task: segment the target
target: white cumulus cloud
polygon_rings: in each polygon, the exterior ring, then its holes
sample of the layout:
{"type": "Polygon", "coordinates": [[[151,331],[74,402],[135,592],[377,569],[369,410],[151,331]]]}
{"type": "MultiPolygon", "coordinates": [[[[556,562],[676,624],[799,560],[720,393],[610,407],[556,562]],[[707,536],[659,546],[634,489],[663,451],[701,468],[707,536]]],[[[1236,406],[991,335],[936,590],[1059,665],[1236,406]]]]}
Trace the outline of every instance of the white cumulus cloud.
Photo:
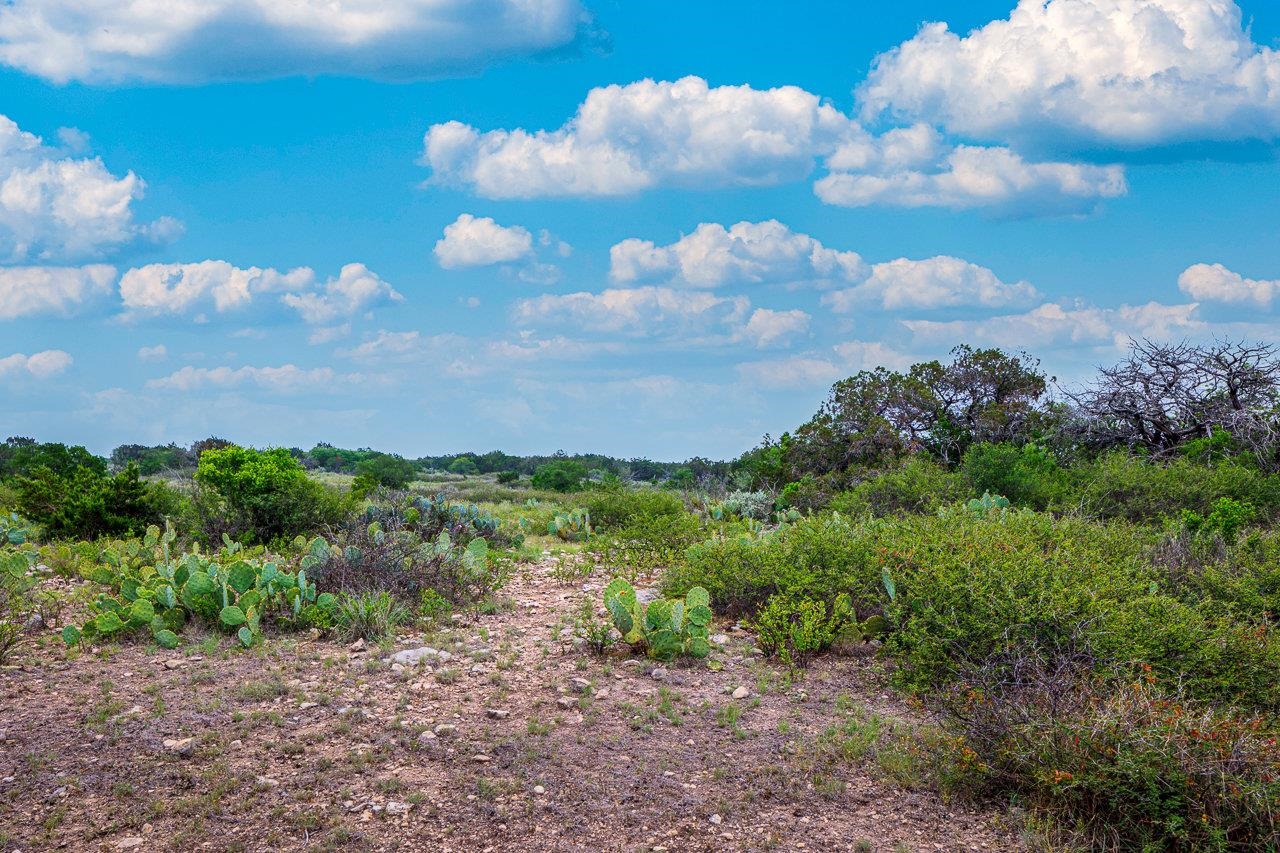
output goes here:
{"type": "Polygon", "coordinates": [[[354,263],[345,265],[337,278],[329,278],[318,290],[301,293],[287,293],[280,298],[282,302],[297,311],[305,322],[311,324],[324,324],[355,316],[377,305],[403,301],[403,296],[363,264],[354,263]]]}
{"type": "Polygon", "coordinates": [[[628,194],[661,185],[699,187],[767,185],[803,179],[811,172],[818,157],[833,150],[851,126],[851,120],[815,95],[792,85],[762,91],[745,85],[712,87],[704,80],[693,76],[670,82],[647,80],[592,89],[572,119],[555,131],[498,130],[485,132],[455,121],[431,126],[424,139],[424,163],[432,169],[434,182],[472,187],[481,197],[522,198],[549,196],[602,196],[628,194]]]}
{"type": "Polygon", "coordinates": [[[873,265],[866,280],[856,287],[831,292],[824,295],[823,302],[838,313],[847,313],[864,304],[876,304],[885,309],[934,309],[948,307],[983,307],[990,308],[1013,307],[1033,303],[1040,294],[1029,282],[1006,283],[989,269],[955,257],[938,256],[930,259],[916,260],[903,258],[873,265]]]}
{"type": "Polygon", "coordinates": [[[99,158],[76,158],[60,150],[46,146],[41,138],[23,130],[9,118],[0,114],[0,261],[19,263],[25,261],[55,262],[99,257],[139,240],[165,241],[177,235],[182,228],[175,220],[163,219],[146,225],[135,222],[133,204],[144,194],[145,182],[131,171],[123,176],[113,175],[99,158]]]}
{"type": "Polygon", "coordinates": [[[741,338],[761,349],[788,344],[794,338],[808,331],[811,318],[806,312],[796,309],[782,311],[760,308],[753,311],[740,334],[741,338]]]}
{"type": "Polygon", "coordinates": [[[1251,303],[1260,307],[1269,307],[1280,290],[1280,280],[1262,280],[1248,279],[1220,264],[1209,264],[1199,263],[1188,268],[1178,277],[1179,290],[1197,300],[1230,303],[1251,303]]]}
{"type": "Polygon", "coordinates": [[[82,267],[0,267],[0,321],[43,314],[70,314],[83,304],[97,297],[110,293],[116,276],[116,270],[113,266],[99,264],[82,267]]]}
{"type": "Polygon", "coordinates": [[[403,0],[392,3],[366,0],[175,0],[163,2],[124,0],[11,0],[0,6],[0,62],[59,83],[75,80],[96,83],[135,81],[194,84],[213,80],[256,79],[298,75],[350,75],[389,79],[416,79],[471,72],[495,61],[564,50],[590,36],[591,24],[579,0],[403,0]]]}
{"type": "Polygon", "coordinates": [[[658,246],[652,241],[631,238],[614,245],[610,251],[610,277],[618,283],[671,282],[697,288],[713,288],[728,284],[756,284],[827,280],[837,282],[855,281],[865,276],[867,268],[857,252],[832,250],[811,236],[795,232],[775,219],[757,223],[743,221],[726,228],[718,223],[700,223],[692,233],[669,245],[658,246]]]}
{"type": "Polygon", "coordinates": [[[944,23],[925,24],[916,36],[879,57],[858,94],[868,117],[886,113],[900,119],[921,120],[973,137],[1039,143],[1137,147],[1203,140],[1273,139],[1280,135],[1280,52],[1254,43],[1242,23],[1241,9],[1230,0],[1021,0],[1007,19],[993,21],[963,37],[951,32],[944,23]]]}
{"type": "Polygon", "coordinates": [[[859,172],[834,172],[815,182],[815,192],[822,201],[836,206],[861,207],[877,204],[901,207],[994,208],[1012,213],[1061,214],[1083,214],[1095,209],[1101,200],[1121,196],[1127,193],[1127,183],[1122,166],[1053,162],[1030,162],[1008,148],[961,145],[925,162],[859,172]]]}
{"type": "Polygon", "coordinates": [[[220,259],[202,262],[182,264],[154,264],[130,270],[121,277],[119,288],[126,315],[176,314],[210,308],[221,314],[248,307],[256,297],[278,295],[281,302],[297,312],[305,322],[318,325],[348,318],[378,304],[399,301],[404,297],[361,263],[344,265],[338,277],[320,282],[312,268],[301,267],[286,271],[258,267],[240,268],[220,259]]]}
{"type": "Polygon", "coordinates": [[[454,269],[510,263],[526,260],[532,256],[534,240],[532,233],[522,226],[501,226],[491,217],[476,217],[471,214],[463,213],[452,223],[445,227],[443,237],[435,244],[434,253],[440,265],[447,269],[454,269]]]}
{"type": "Polygon", "coordinates": [[[466,187],[488,198],[625,195],[657,187],[704,188],[771,185],[807,179],[820,163],[832,172],[814,186],[824,202],[849,206],[877,204],[963,208],[994,207],[1025,214],[1087,212],[1101,199],[1123,194],[1127,188],[1120,167],[1028,161],[1005,148],[953,147],[928,125],[897,128],[877,137],[815,94],[791,85],[764,90],[745,85],[711,87],[704,79],[690,76],[673,82],[649,80],[591,89],[574,117],[557,130],[481,130],[456,121],[434,125],[425,133],[423,163],[432,170],[431,183],[466,187]]]}
{"type": "Polygon", "coordinates": [[[62,373],[73,363],[73,358],[64,350],[46,350],[29,355],[16,353],[0,359],[0,378],[19,376],[25,376],[37,379],[47,379],[62,373]]]}
{"type": "Polygon", "coordinates": [[[1004,315],[980,320],[929,321],[923,320],[902,321],[920,342],[949,345],[959,342],[993,345],[1005,348],[1046,348],[1060,346],[1111,346],[1123,349],[1132,339],[1176,339],[1203,332],[1207,326],[1198,318],[1196,303],[1172,305],[1150,302],[1143,305],[1122,305],[1116,308],[1105,308],[1085,304],[1065,305],[1046,303],[1024,313],[1004,315]]]}
{"type": "Polygon", "coordinates": [[[138,359],[144,361],[162,361],[166,359],[168,355],[167,347],[163,344],[152,346],[145,346],[138,349],[137,354],[138,359]]]}

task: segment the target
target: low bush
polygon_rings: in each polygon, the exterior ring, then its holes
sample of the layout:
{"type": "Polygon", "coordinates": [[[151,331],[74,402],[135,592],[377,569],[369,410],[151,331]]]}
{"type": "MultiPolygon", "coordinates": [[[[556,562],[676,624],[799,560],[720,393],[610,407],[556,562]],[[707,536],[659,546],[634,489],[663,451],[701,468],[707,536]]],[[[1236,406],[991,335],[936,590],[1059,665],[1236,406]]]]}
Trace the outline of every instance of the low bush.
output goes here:
{"type": "Polygon", "coordinates": [[[572,492],[579,491],[588,475],[588,470],[582,463],[567,459],[558,459],[539,466],[535,471],[531,479],[531,484],[534,488],[558,492],[572,492]]]}
{"type": "Polygon", "coordinates": [[[983,794],[1010,793],[1021,797],[1049,819],[1051,832],[1074,848],[1142,850],[1270,850],[1280,844],[1280,750],[1276,750],[1277,729],[1262,716],[1202,704],[1164,690],[1152,672],[1140,671],[1133,680],[1099,680],[1081,669],[1078,659],[1025,658],[1012,668],[1007,661],[977,673],[939,703],[950,731],[958,736],[955,753],[968,769],[964,782],[983,794]]]}
{"type": "Polygon", "coordinates": [[[600,532],[609,532],[624,528],[639,520],[680,516],[686,513],[685,504],[678,495],[671,492],[645,487],[629,489],[616,487],[586,491],[578,502],[589,512],[594,528],[600,532]]]}
{"type": "Polygon", "coordinates": [[[361,640],[379,642],[393,638],[397,629],[411,618],[410,611],[388,592],[383,590],[349,594],[343,594],[338,597],[332,612],[333,623],[342,638],[347,641],[361,640]]]}
{"type": "Polygon", "coordinates": [[[120,472],[111,476],[94,467],[77,467],[64,474],[40,465],[16,480],[16,507],[22,515],[39,525],[45,537],[53,539],[94,539],[106,536],[137,536],[152,525],[163,524],[166,518],[178,515],[182,510],[182,498],[173,490],[161,483],[147,483],[141,479],[136,465],[131,464],[120,472]]]}
{"type": "Polygon", "coordinates": [[[979,443],[969,448],[965,453],[960,467],[974,494],[990,493],[1005,496],[1016,506],[1043,510],[1062,505],[1069,500],[1071,493],[1070,473],[1059,466],[1053,455],[1042,446],[1031,444],[1020,446],[1008,443],[979,443]]]}
{"type": "Polygon", "coordinates": [[[30,624],[34,618],[41,625],[52,625],[51,616],[57,609],[56,598],[39,590],[37,578],[33,572],[34,556],[33,552],[15,551],[0,551],[0,665],[8,664],[17,648],[23,643],[30,629],[30,624]]]}
{"type": "Polygon", "coordinates": [[[1155,464],[1118,451],[1073,470],[1073,477],[1078,481],[1076,502],[1086,514],[1101,518],[1122,518],[1138,523],[1158,523],[1166,519],[1179,519],[1185,509],[1205,516],[1212,512],[1214,503],[1222,497],[1251,504],[1263,518],[1272,518],[1280,508],[1280,476],[1270,476],[1231,460],[1212,465],[1197,464],[1185,459],[1176,459],[1165,464],[1155,464]]]}
{"type": "Polygon", "coordinates": [[[836,495],[827,508],[848,515],[870,514],[878,517],[908,513],[933,513],[943,506],[970,497],[974,492],[964,476],[922,457],[911,457],[899,467],[872,475],[849,490],[836,495]]]}

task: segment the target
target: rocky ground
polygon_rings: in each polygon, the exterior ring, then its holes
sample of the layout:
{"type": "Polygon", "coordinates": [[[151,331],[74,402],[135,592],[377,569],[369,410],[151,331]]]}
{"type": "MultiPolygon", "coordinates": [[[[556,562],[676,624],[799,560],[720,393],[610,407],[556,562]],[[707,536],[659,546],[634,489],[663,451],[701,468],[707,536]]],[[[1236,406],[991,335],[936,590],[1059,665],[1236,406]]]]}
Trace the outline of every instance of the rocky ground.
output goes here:
{"type": "Polygon", "coordinates": [[[500,613],[456,619],[441,631],[400,637],[393,648],[348,646],[322,637],[278,636],[245,653],[215,634],[170,653],[141,643],[68,657],[51,631],[18,665],[0,673],[0,850],[377,850],[408,851],[605,850],[735,851],[739,850],[986,851],[1019,849],[1003,813],[944,800],[917,783],[918,756],[898,736],[915,722],[911,710],[879,688],[873,658],[826,658],[799,678],[761,659],[748,632],[722,624],[712,664],[658,666],[620,651],[601,657],[573,641],[572,622],[585,598],[598,607],[602,578],[566,581],[554,559],[525,567],[504,592],[509,604],[500,613]]]}

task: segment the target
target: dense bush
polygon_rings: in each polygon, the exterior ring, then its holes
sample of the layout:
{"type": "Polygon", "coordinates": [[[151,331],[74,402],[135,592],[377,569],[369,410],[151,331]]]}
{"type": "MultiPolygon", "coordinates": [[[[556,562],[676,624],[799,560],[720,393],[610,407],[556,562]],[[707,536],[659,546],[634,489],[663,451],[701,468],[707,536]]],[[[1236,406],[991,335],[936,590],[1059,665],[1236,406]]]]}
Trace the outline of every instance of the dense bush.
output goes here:
{"type": "Polygon", "coordinates": [[[378,487],[399,490],[405,489],[418,473],[418,468],[411,462],[399,456],[388,454],[375,454],[355,464],[356,479],[352,490],[363,497],[378,487]]]}
{"type": "Polygon", "coordinates": [[[969,497],[974,493],[964,476],[922,457],[914,457],[895,468],[872,475],[849,490],[836,495],[827,508],[849,515],[871,514],[877,516],[896,515],[906,513],[931,513],[946,505],[969,497]]]}
{"type": "Polygon", "coordinates": [[[630,489],[614,488],[592,490],[583,494],[580,503],[589,512],[593,527],[600,532],[617,530],[643,519],[680,516],[686,512],[684,503],[678,495],[648,487],[630,489]]]}
{"type": "Polygon", "coordinates": [[[965,454],[960,467],[975,494],[989,493],[1006,497],[1016,506],[1024,506],[1039,510],[1061,505],[1069,499],[1070,485],[1068,473],[1059,466],[1052,453],[1040,445],[1027,444],[1020,447],[1009,443],[992,444],[984,443],[972,446],[965,454]]]}
{"type": "Polygon", "coordinates": [[[468,456],[460,456],[449,465],[447,470],[451,473],[463,475],[474,475],[480,473],[479,468],[474,459],[468,456]]]}
{"type": "Polygon", "coordinates": [[[260,450],[230,446],[206,451],[201,455],[195,478],[202,491],[195,503],[202,531],[206,538],[216,542],[224,533],[237,541],[266,542],[310,534],[327,525],[340,523],[349,511],[349,502],[341,495],[310,479],[298,461],[285,449],[260,450]]]}
{"type": "Polygon", "coordinates": [[[968,780],[984,793],[1016,793],[1052,819],[1056,831],[1077,848],[1143,850],[1271,850],[1280,844],[1280,757],[1274,732],[1260,716],[1194,702],[1164,690],[1155,675],[1141,670],[1131,681],[1099,680],[1081,672],[1078,659],[1025,657],[1016,667],[973,673],[974,678],[939,702],[968,771],[968,780]]]}
{"type": "Polygon", "coordinates": [[[572,492],[580,490],[588,474],[588,470],[582,463],[567,459],[550,461],[538,467],[531,479],[531,483],[534,488],[560,492],[572,492]]]}
{"type": "Polygon", "coordinates": [[[1084,513],[1102,518],[1122,518],[1137,522],[1158,522],[1165,518],[1179,519],[1184,509],[1207,515],[1217,500],[1224,497],[1249,503],[1268,518],[1280,510],[1280,476],[1271,476],[1232,461],[1211,465],[1197,464],[1185,459],[1175,459],[1165,464],[1157,464],[1123,452],[1109,454],[1075,469],[1072,474],[1079,481],[1077,502],[1084,513]]]}
{"type": "Polygon", "coordinates": [[[41,526],[45,538],[95,539],[99,537],[140,535],[150,525],[163,524],[166,517],[176,515],[182,510],[182,501],[179,495],[162,483],[148,483],[141,480],[137,466],[130,463],[122,472],[107,476],[99,466],[79,467],[62,474],[41,464],[16,480],[15,506],[22,515],[41,526]]]}

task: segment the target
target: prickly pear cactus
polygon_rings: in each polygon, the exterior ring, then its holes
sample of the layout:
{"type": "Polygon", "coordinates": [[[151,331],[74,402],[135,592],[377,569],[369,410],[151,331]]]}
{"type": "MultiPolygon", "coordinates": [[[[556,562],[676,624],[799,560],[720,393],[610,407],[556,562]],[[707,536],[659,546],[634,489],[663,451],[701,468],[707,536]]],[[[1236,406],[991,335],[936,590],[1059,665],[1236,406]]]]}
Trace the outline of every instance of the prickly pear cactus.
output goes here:
{"type": "Polygon", "coordinates": [[[666,661],[682,655],[698,658],[706,658],[711,652],[707,628],[712,618],[707,590],[697,587],[691,589],[682,600],[655,599],[646,606],[637,601],[634,588],[624,579],[614,579],[604,589],[604,603],[616,628],[626,642],[645,651],[652,658],[666,661]]]}

